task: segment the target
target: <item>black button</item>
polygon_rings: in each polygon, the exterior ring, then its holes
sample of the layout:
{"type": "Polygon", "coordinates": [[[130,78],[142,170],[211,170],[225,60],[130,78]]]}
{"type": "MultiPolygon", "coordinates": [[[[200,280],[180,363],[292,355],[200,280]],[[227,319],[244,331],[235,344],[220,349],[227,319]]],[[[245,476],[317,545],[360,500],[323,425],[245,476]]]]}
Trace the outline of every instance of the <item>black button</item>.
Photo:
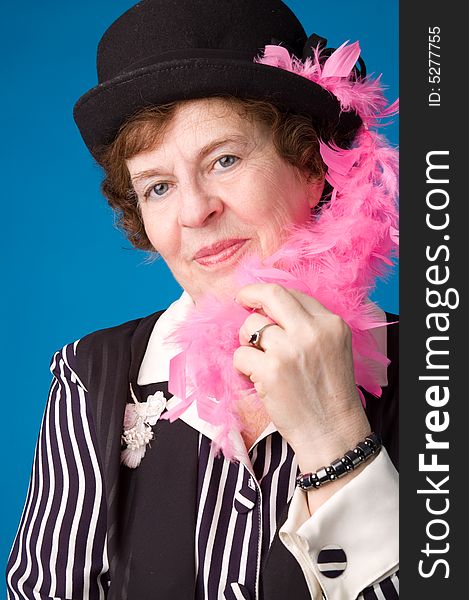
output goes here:
{"type": "Polygon", "coordinates": [[[347,566],[347,558],[343,549],[338,546],[330,545],[325,547],[319,552],[317,560],[319,570],[324,577],[335,578],[343,574],[347,566]]]}

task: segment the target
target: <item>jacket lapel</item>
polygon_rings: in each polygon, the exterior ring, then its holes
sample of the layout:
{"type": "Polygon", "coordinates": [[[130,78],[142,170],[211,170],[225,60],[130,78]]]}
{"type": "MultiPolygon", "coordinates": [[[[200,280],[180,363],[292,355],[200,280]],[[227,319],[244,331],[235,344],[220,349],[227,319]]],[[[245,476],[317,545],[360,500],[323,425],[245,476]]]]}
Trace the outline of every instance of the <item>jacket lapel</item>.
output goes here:
{"type": "Polygon", "coordinates": [[[107,542],[110,576],[110,585],[107,596],[108,600],[192,598],[194,594],[195,568],[195,540],[198,443],[198,433],[180,420],[174,423],[159,421],[154,428],[154,437],[139,467],[135,469],[120,465],[121,439],[125,404],[131,402],[130,383],[139,401],[146,401],[148,395],[160,390],[167,395],[167,383],[138,386],[137,380],[139,369],[155,324],[161,313],[156,313],[143,319],[127,322],[120,326],[95,332],[80,340],[77,353],[78,371],[89,393],[90,408],[93,417],[99,461],[102,473],[106,502],[107,542]]]}

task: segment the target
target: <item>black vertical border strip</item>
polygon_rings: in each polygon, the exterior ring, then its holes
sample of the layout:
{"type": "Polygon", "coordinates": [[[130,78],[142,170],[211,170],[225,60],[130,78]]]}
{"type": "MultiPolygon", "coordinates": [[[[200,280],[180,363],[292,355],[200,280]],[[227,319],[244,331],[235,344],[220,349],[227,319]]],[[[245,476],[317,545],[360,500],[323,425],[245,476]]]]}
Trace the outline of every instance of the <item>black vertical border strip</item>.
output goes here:
{"type": "Polygon", "coordinates": [[[462,13],[463,4],[430,0],[419,3],[401,1],[400,6],[400,77],[401,99],[400,133],[401,163],[400,195],[401,229],[400,295],[401,433],[401,597],[431,600],[468,597],[466,580],[469,570],[464,568],[466,552],[465,533],[468,529],[469,497],[468,433],[466,375],[469,371],[468,354],[467,296],[469,224],[468,211],[469,195],[462,181],[469,176],[469,166],[463,163],[466,155],[468,108],[467,95],[462,88],[467,87],[469,30],[462,13]],[[443,386],[447,386],[449,397],[445,405],[431,406],[426,399],[430,386],[438,386],[438,398],[445,396],[443,386]],[[436,424],[441,424],[443,431],[433,433],[433,440],[449,443],[449,448],[426,449],[426,436],[436,424]],[[448,471],[427,471],[419,468],[419,454],[424,454],[426,464],[431,462],[433,453],[439,465],[448,465],[448,471]],[[448,351],[448,354],[432,355],[431,362],[439,368],[429,369],[427,365],[428,349],[426,345],[432,336],[449,338],[430,341],[430,349],[448,351]],[[439,304],[436,292],[427,298],[427,289],[439,292],[444,303],[446,297],[453,308],[442,306],[429,307],[429,302],[439,304]],[[450,168],[429,171],[430,179],[450,181],[427,181],[427,160],[450,168]],[[421,380],[420,376],[448,376],[448,381],[421,380]],[[435,318],[427,318],[432,312],[441,314],[439,325],[448,331],[438,331],[435,318]],[[438,230],[428,227],[427,217],[433,225],[443,225],[449,217],[448,226],[438,230]],[[438,27],[440,40],[432,39],[440,49],[428,46],[438,27]],[[449,204],[443,209],[432,208],[428,203],[435,205],[449,204]],[[429,282],[429,277],[440,280],[449,279],[443,283],[429,282]],[[429,158],[428,152],[446,152],[429,158]],[[436,511],[446,511],[439,515],[430,513],[428,509],[436,511]],[[417,490],[433,490],[434,493],[418,493],[417,490]],[[429,56],[429,50],[436,52],[439,56],[429,56]],[[428,65],[430,58],[439,64],[428,65]],[[447,493],[437,493],[436,486],[447,493]]]}

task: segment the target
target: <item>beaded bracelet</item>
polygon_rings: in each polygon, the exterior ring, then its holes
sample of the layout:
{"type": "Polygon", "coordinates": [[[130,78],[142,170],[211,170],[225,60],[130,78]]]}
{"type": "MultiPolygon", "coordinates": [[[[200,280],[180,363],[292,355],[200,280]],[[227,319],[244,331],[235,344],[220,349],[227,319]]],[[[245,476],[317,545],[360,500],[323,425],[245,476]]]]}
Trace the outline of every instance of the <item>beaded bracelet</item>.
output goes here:
{"type": "Polygon", "coordinates": [[[380,450],[382,446],[382,441],[378,434],[373,432],[362,441],[358,443],[354,449],[345,453],[343,457],[335,460],[327,467],[322,467],[314,473],[301,474],[296,478],[296,483],[302,490],[307,491],[321,487],[324,484],[335,480],[342,477],[353,470],[359,465],[365,462],[373,455],[377,454],[380,450]]]}

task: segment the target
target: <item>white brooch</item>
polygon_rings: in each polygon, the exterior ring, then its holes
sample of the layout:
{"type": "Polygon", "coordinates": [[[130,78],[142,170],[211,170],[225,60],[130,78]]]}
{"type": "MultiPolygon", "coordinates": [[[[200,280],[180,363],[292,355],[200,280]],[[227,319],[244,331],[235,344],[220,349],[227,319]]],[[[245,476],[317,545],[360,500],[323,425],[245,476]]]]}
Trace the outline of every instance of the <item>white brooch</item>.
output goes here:
{"type": "Polygon", "coordinates": [[[159,391],[154,394],[149,396],[145,402],[139,402],[134,393],[131,384],[130,387],[131,395],[134,403],[129,403],[126,405],[123,425],[122,444],[127,447],[121,451],[121,462],[130,468],[134,468],[138,467],[146,451],[146,447],[153,438],[154,434],[151,428],[156,423],[166,406],[166,399],[163,392],[159,391]]]}

